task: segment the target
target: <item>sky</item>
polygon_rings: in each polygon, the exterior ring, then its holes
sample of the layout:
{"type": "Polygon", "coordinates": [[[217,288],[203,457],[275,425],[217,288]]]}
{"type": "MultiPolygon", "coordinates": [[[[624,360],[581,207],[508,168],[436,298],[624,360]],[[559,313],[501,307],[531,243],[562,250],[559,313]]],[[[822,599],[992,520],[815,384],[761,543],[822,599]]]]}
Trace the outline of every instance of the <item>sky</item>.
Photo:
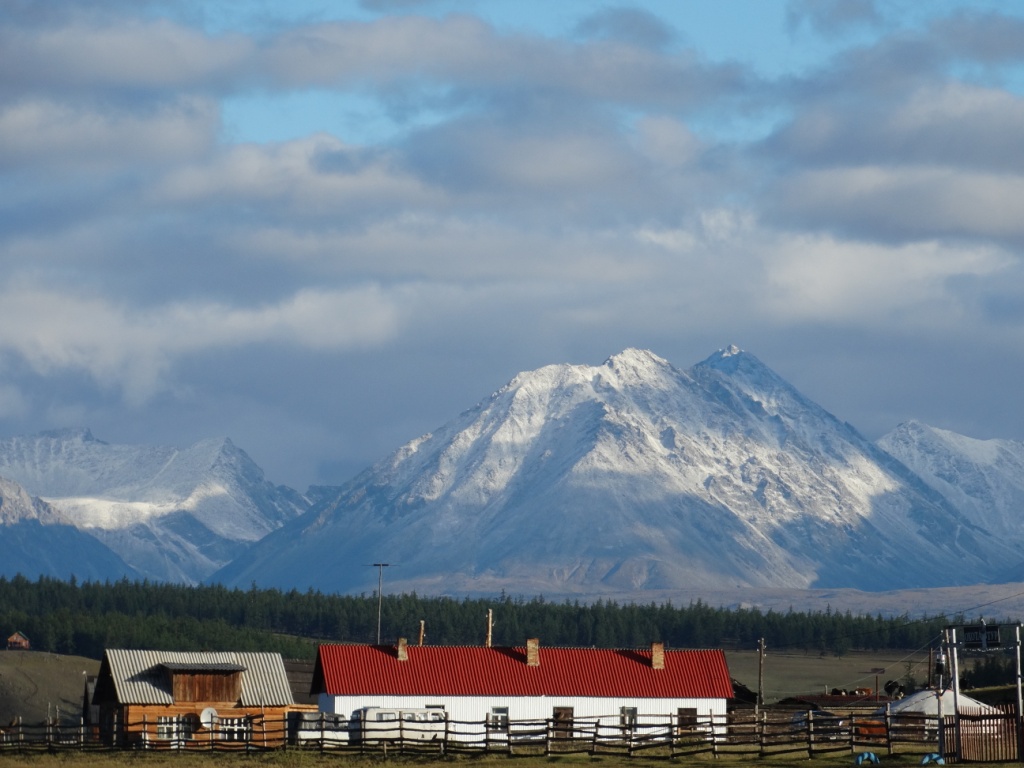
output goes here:
{"type": "Polygon", "coordinates": [[[812,399],[874,440],[909,418],[978,438],[1024,439],[1019,383],[1024,371],[1024,0],[929,0],[336,0],[270,1],[0,0],[0,437],[85,426],[105,442],[186,446],[207,437],[231,437],[279,484],[340,484],[409,440],[435,429],[523,372],[553,363],[597,365],[627,347],[646,348],[684,369],[733,343],[752,353],[812,399]]]}

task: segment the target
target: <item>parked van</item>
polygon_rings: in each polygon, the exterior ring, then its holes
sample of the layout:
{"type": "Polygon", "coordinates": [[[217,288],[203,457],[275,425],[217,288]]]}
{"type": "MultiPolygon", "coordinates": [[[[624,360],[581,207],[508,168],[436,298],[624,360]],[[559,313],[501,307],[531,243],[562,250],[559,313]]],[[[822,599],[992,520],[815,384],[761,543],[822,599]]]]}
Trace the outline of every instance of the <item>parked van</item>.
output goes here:
{"type": "Polygon", "coordinates": [[[293,729],[295,742],[300,745],[315,743],[320,745],[327,744],[343,744],[349,742],[349,719],[343,715],[338,715],[315,712],[297,712],[293,729]]]}
{"type": "Polygon", "coordinates": [[[446,730],[446,712],[440,708],[420,709],[400,709],[365,707],[354,712],[351,719],[349,732],[352,742],[367,744],[389,742],[444,739],[446,730]]]}

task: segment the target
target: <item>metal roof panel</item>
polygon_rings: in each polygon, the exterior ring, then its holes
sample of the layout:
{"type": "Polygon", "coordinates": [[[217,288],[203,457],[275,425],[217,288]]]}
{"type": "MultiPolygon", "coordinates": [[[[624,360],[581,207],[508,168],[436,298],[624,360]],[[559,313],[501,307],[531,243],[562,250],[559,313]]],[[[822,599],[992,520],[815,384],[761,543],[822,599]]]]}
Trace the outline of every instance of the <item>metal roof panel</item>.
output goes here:
{"type": "Polygon", "coordinates": [[[108,649],[105,654],[118,700],[121,704],[173,704],[169,677],[162,669],[189,670],[240,671],[242,676],[241,705],[246,706],[283,706],[294,704],[281,655],[276,653],[252,652],[190,652],[108,649]]]}
{"type": "Polygon", "coordinates": [[[322,681],[322,691],[332,695],[483,695],[673,698],[729,698],[734,694],[724,652],[717,650],[665,650],[664,669],[653,669],[650,651],[579,648],[541,648],[539,666],[527,666],[525,647],[507,648],[409,646],[406,661],[400,661],[393,646],[321,645],[318,654],[316,680],[322,681]]]}

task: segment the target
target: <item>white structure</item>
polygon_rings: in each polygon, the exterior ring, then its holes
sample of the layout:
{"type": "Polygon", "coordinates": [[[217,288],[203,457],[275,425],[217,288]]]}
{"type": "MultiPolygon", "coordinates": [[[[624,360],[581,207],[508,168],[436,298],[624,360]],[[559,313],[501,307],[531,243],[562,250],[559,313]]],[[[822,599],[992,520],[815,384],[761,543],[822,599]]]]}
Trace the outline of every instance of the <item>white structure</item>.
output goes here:
{"type": "Polygon", "coordinates": [[[444,738],[469,741],[529,738],[551,733],[556,737],[590,737],[598,729],[607,736],[612,730],[644,733],[648,735],[700,732],[711,735],[714,722],[723,723],[727,701],[733,694],[731,679],[722,650],[666,650],[660,642],[643,651],[582,648],[552,648],[541,651],[538,640],[518,648],[409,646],[402,640],[394,646],[320,645],[312,688],[319,695],[320,712],[349,716],[354,723],[364,708],[428,711],[442,713],[445,724],[444,738]]]}

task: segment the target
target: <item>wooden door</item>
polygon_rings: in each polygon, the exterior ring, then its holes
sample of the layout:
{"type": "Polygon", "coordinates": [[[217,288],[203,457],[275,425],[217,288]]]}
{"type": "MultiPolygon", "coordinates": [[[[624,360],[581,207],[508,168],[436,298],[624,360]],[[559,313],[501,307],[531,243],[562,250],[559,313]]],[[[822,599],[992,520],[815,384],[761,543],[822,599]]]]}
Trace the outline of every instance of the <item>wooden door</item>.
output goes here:
{"type": "Polygon", "coordinates": [[[565,739],[572,738],[574,710],[573,707],[553,707],[553,736],[556,738],[561,738],[565,739]]]}

